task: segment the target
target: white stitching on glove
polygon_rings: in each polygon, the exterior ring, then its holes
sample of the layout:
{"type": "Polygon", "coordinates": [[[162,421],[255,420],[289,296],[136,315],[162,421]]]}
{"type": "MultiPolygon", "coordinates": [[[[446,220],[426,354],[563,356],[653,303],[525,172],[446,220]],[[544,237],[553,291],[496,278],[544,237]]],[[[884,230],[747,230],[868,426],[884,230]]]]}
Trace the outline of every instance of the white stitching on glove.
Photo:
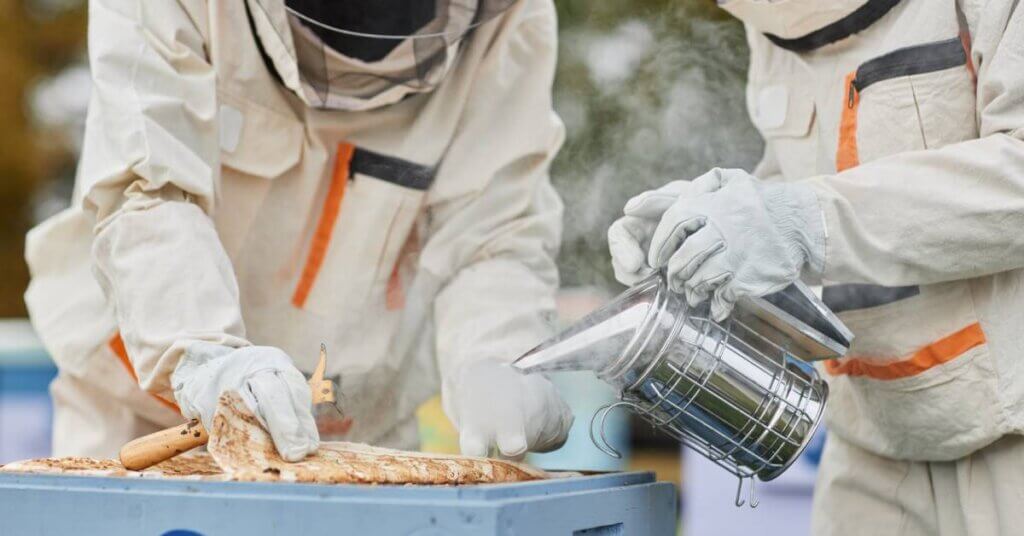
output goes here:
{"type": "MultiPolygon", "coordinates": [[[[811,188],[801,183],[765,183],[741,170],[729,169],[715,169],[694,180],[695,188],[705,192],[696,196],[679,196],[664,213],[651,238],[647,261],[651,267],[665,267],[671,290],[685,294],[689,305],[696,305],[710,298],[712,315],[718,321],[727,317],[737,300],[746,296],[761,296],[780,290],[799,278],[805,266],[820,273],[824,265],[825,230],[817,197],[811,188]]],[[[626,215],[632,212],[627,205],[626,215]]]]}
{"type": "Polygon", "coordinates": [[[207,430],[212,430],[212,423],[221,393],[231,390],[238,392],[246,404],[270,434],[278,451],[286,461],[298,461],[318,449],[319,436],[312,412],[312,394],[304,376],[294,365],[290,357],[281,350],[273,347],[257,346],[234,348],[208,343],[200,342],[190,345],[171,377],[176,399],[183,415],[188,418],[200,418],[207,430]]]}
{"type": "Polygon", "coordinates": [[[459,431],[461,453],[472,456],[487,456],[494,446],[502,456],[513,458],[520,457],[528,451],[547,452],[561,447],[565,442],[574,419],[571,411],[550,381],[542,375],[522,375],[506,364],[495,360],[478,360],[459,365],[446,383],[444,395],[445,412],[459,431]]]}

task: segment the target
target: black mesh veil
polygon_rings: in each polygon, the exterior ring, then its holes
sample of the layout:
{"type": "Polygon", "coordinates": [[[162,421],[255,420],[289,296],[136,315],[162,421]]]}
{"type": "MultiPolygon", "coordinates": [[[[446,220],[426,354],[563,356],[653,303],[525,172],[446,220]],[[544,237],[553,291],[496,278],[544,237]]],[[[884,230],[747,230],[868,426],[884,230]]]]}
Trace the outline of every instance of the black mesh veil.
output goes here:
{"type": "Polygon", "coordinates": [[[461,40],[475,28],[506,11],[517,0],[249,0],[249,8],[262,10],[264,19],[269,20],[281,43],[290,43],[306,99],[311,106],[354,109],[374,103],[392,102],[405,94],[430,90],[442,80],[456,56],[461,40]]]}

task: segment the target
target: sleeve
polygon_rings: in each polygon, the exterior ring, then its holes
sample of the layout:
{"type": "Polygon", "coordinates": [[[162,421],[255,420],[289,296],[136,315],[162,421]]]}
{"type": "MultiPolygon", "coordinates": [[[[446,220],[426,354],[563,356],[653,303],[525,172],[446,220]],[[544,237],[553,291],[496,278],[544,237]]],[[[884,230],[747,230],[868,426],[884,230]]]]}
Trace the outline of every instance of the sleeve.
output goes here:
{"type": "Polygon", "coordinates": [[[989,0],[972,27],[972,58],[977,70],[977,110],[980,138],[949,145],[936,150],[908,152],[870,162],[834,175],[817,177],[806,180],[817,192],[828,230],[824,276],[826,280],[892,286],[935,283],[968,278],[1024,267],[1024,149],[1024,8],[1011,0],[989,0]]]}
{"type": "Polygon", "coordinates": [[[771,142],[766,142],[763,154],[761,159],[755,167],[752,174],[760,179],[768,181],[781,181],[783,176],[775,154],[771,142]]]}
{"type": "Polygon", "coordinates": [[[204,56],[203,3],[197,0],[142,2],[135,0],[94,0],[90,1],[88,46],[93,85],[84,146],[76,184],[84,209],[94,217],[93,271],[116,312],[119,330],[142,387],[164,398],[173,396],[168,379],[186,346],[198,340],[237,346],[246,344],[234,272],[209,216],[216,204],[219,160],[215,71],[204,56]]]}
{"type": "Polygon", "coordinates": [[[562,203],[549,181],[548,169],[564,138],[564,129],[553,109],[551,93],[556,59],[556,25],[554,8],[549,0],[527,0],[512,8],[479,67],[462,122],[439,170],[439,180],[448,181],[447,193],[437,193],[430,202],[431,225],[430,238],[424,250],[432,249],[430,265],[442,284],[434,305],[436,351],[442,376],[446,378],[456,364],[472,359],[493,358],[511,360],[549,336],[553,327],[558,276],[555,258],[560,243],[562,203]]]}
{"type": "MultiPolygon", "coordinates": [[[[762,33],[748,24],[744,24],[744,29],[750,55],[748,65],[748,81],[745,91],[746,104],[750,121],[756,124],[755,112],[758,108],[757,92],[752,81],[759,78],[766,62],[764,47],[760,45],[759,39],[763,39],[762,33]]],[[[761,133],[765,142],[761,158],[752,171],[753,176],[766,181],[779,181],[784,180],[782,171],[775,151],[774,142],[761,133]]]]}

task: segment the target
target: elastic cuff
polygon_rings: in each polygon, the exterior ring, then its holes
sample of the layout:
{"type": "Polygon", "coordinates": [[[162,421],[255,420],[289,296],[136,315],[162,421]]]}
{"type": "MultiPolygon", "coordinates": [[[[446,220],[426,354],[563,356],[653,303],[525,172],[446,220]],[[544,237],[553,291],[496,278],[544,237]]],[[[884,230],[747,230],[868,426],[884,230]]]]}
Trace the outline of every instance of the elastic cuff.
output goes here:
{"type": "Polygon", "coordinates": [[[809,186],[801,184],[798,189],[801,194],[806,197],[805,211],[804,215],[806,222],[807,250],[808,256],[807,260],[809,275],[815,278],[821,278],[825,269],[826,250],[828,236],[826,218],[816,193],[809,186]]]}
{"type": "Polygon", "coordinates": [[[766,207],[772,218],[783,234],[797,244],[804,261],[803,269],[806,275],[812,278],[820,278],[825,268],[825,259],[827,232],[824,215],[818,197],[811,187],[801,182],[792,182],[765,185],[765,199],[766,207]]]}
{"type": "Polygon", "coordinates": [[[809,236],[812,237],[809,243],[808,256],[809,276],[819,280],[825,276],[825,272],[828,266],[829,250],[829,219],[825,210],[825,206],[812,181],[800,181],[800,190],[805,193],[808,198],[807,212],[806,216],[809,236]]]}

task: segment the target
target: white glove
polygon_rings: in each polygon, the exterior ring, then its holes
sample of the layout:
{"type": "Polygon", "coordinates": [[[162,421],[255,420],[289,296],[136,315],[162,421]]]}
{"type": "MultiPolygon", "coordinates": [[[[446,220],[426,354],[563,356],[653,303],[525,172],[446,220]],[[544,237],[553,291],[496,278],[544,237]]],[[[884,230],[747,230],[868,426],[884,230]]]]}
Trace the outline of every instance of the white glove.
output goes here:
{"type": "Polygon", "coordinates": [[[299,461],[318,449],[319,436],[312,412],[312,396],[310,388],[301,372],[295,367],[290,357],[281,350],[273,347],[257,346],[234,348],[202,342],[190,345],[171,377],[175,397],[184,417],[199,418],[210,431],[221,393],[232,390],[238,392],[248,407],[269,432],[279,453],[287,462],[299,461]]]}
{"type": "MultiPolygon", "coordinates": [[[[730,169],[714,169],[693,181],[695,190],[706,192],[695,196],[680,195],[664,213],[651,238],[647,261],[651,267],[665,267],[671,290],[685,293],[689,305],[694,306],[711,297],[711,315],[718,321],[727,317],[737,300],[746,296],[761,296],[780,290],[799,278],[805,266],[818,273],[824,268],[825,228],[816,195],[809,187],[800,183],[764,183],[742,170],[730,169]]],[[[627,205],[626,214],[631,215],[633,207],[627,205]]]]}
{"type": "Polygon", "coordinates": [[[553,384],[542,375],[522,375],[505,363],[492,360],[481,360],[460,364],[445,384],[444,409],[460,433],[460,450],[464,455],[485,457],[495,445],[502,456],[518,457],[529,451],[544,452],[554,450],[562,446],[566,440],[574,418],[569,408],[559,395],[553,384]]]}
{"type": "Polygon", "coordinates": [[[694,196],[704,193],[705,184],[692,181],[672,181],[661,188],[642,193],[629,200],[625,206],[626,215],[613,222],[608,232],[608,241],[615,277],[622,284],[631,286],[653,274],[657,270],[649,265],[647,261],[650,240],[664,212],[681,196],[694,196]]]}

